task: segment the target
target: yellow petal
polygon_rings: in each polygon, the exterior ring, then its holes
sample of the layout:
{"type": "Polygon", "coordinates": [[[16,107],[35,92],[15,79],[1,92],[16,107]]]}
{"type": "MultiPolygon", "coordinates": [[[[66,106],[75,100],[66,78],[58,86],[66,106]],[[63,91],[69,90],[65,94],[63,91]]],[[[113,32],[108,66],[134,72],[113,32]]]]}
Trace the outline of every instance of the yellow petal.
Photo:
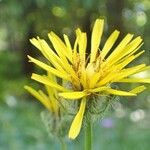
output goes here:
{"type": "Polygon", "coordinates": [[[30,41],[32,44],[33,45],[40,50],[41,50],[41,46],[36,38],[32,38],[31,40],[30,38],[30,41]]]}
{"type": "Polygon", "coordinates": [[[110,73],[101,79],[97,84],[97,86],[101,86],[106,84],[110,82],[114,79],[116,79],[116,75],[117,76],[119,75],[116,73],[111,73],[110,71],[110,73]]]}
{"type": "Polygon", "coordinates": [[[123,48],[120,52],[115,58],[114,56],[113,63],[115,63],[116,62],[125,56],[133,52],[135,49],[137,50],[139,49],[136,49],[141,43],[142,41],[141,37],[138,37],[136,38],[123,48]]]}
{"type": "Polygon", "coordinates": [[[46,41],[38,38],[38,41],[41,47],[41,51],[45,58],[47,58],[53,65],[53,66],[59,70],[61,70],[61,72],[64,72],[64,69],[62,69],[62,61],[58,56],[49,46],[46,41]]]}
{"type": "Polygon", "coordinates": [[[81,33],[79,40],[79,50],[80,58],[83,64],[85,63],[85,55],[87,43],[87,38],[86,33],[81,33]]]}
{"type": "Polygon", "coordinates": [[[83,98],[80,105],[80,108],[73,121],[70,128],[69,133],[69,138],[71,139],[75,139],[78,135],[81,129],[83,117],[85,111],[86,103],[86,98],[83,98]]]}
{"type": "Polygon", "coordinates": [[[142,92],[147,88],[144,86],[139,86],[130,91],[132,93],[137,94],[142,92]]]}
{"type": "Polygon", "coordinates": [[[59,58],[58,57],[48,45],[45,40],[43,40],[39,38],[37,39],[34,38],[30,39],[30,41],[33,45],[39,49],[46,59],[47,58],[53,65],[53,60],[55,62],[59,62],[59,58]]]}
{"type": "Polygon", "coordinates": [[[143,78],[145,79],[139,78],[125,78],[127,79],[122,79],[118,81],[115,82],[120,82],[133,83],[150,83],[150,79],[143,78]]]}
{"type": "Polygon", "coordinates": [[[89,88],[91,88],[95,87],[96,84],[100,78],[100,73],[98,72],[99,73],[94,73],[92,77],[90,78],[89,83],[89,88]]]}
{"type": "Polygon", "coordinates": [[[109,87],[103,86],[104,87],[100,87],[89,90],[89,92],[94,92],[92,93],[97,92],[101,92],[107,90],[105,89],[109,89],[109,87]]]}
{"type": "Polygon", "coordinates": [[[136,73],[141,71],[145,66],[145,64],[140,64],[142,65],[139,65],[129,68],[123,70],[119,72],[118,71],[118,75],[117,73],[116,76],[113,80],[113,82],[117,82],[115,81],[120,80],[134,74],[136,74],[136,73]]]}
{"type": "Polygon", "coordinates": [[[142,68],[138,71],[136,73],[142,72],[148,70],[150,70],[150,66],[146,66],[142,68]]]}
{"type": "Polygon", "coordinates": [[[38,60],[33,58],[30,56],[27,57],[31,60],[30,61],[34,63],[45,70],[50,72],[55,75],[66,80],[70,80],[70,79],[69,75],[65,74],[61,72],[46,64],[38,60]]]}
{"type": "Polygon", "coordinates": [[[141,37],[137,37],[133,40],[126,46],[124,52],[123,50],[121,56],[123,57],[128,54],[132,53],[132,51],[133,51],[140,45],[142,41],[141,37]]]}
{"type": "Polygon", "coordinates": [[[87,93],[83,91],[79,92],[67,92],[59,93],[58,95],[62,97],[68,99],[72,99],[70,100],[74,99],[73,100],[79,99],[87,95],[87,93]]]}
{"type": "Polygon", "coordinates": [[[102,59],[105,58],[105,57],[108,53],[116,41],[118,37],[120,32],[116,30],[110,35],[110,36],[107,40],[102,50],[100,56],[101,54],[102,59]]]}
{"type": "Polygon", "coordinates": [[[41,95],[39,94],[41,93],[39,93],[35,90],[32,88],[28,86],[23,87],[33,96],[37,99],[50,111],[52,111],[52,108],[51,103],[46,99],[48,98],[44,99],[46,98],[41,95]]]}
{"type": "Polygon", "coordinates": [[[95,60],[97,53],[101,40],[102,35],[104,26],[104,20],[102,19],[97,19],[94,24],[93,31],[92,30],[91,45],[91,53],[90,62],[96,61],[95,60]]]}
{"type": "MultiPolygon", "coordinates": [[[[117,69],[115,73],[115,69],[114,67],[110,68],[112,69],[111,72],[107,73],[109,74],[105,76],[101,81],[97,83],[97,86],[101,86],[111,82],[115,82],[120,81],[120,80],[129,76],[137,73],[143,71],[143,68],[145,68],[145,64],[140,64],[142,65],[139,65],[129,68],[119,71],[118,72],[117,69]]],[[[147,67],[146,69],[148,69],[147,67]]]]}
{"type": "Polygon", "coordinates": [[[60,91],[69,91],[69,90],[52,81],[50,80],[45,76],[43,76],[36,74],[33,73],[31,77],[31,79],[35,80],[39,82],[49,86],[55,88],[60,91]]]}
{"type": "Polygon", "coordinates": [[[64,34],[64,38],[66,46],[67,46],[67,50],[68,54],[71,59],[72,62],[72,49],[71,44],[67,35],[64,34]]]}
{"type": "Polygon", "coordinates": [[[71,62],[72,60],[69,56],[67,50],[67,49],[64,43],[54,32],[50,32],[48,35],[49,38],[53,45],[53,46],[55,49],[57,53],[63,61],[66,61],[66,56],[71,62]]]}
{"type": "Polygon", "coordinates": [[[88,83],[86,73],[85,67],[82,67],[81,74],[80,81],[84,88],[85,90],[88,86],[88,83]]]}
{"type": "Polygon", "coordinates": [[[109,88],[109,89],[104,90],[109,93],[114,95],[125,96],[136,96],[136,94],[129,92],[118,90],[113,89],[109,88]]]}
{"type": "Polygon", "coordinates": [[[107,63],[111,62],[112,64],[114,60],[115,62],[115,60],[118,56],[124,49],[126,45],[130,42],[133,37],[133,35],[131,34],[127,34],[125,37],[119,44],[107,59],[107,61],[106,59],[107,63]]]}
{"type": "Polygon", "coordinates": [[[144,50],[140,52],[135,55],[133,55],[125,59],[117,65],[117,68],[120,70],[126,66],[127,65],[138,57],[145,52],[144,50]]]}
{"type": "Polygon", "coordinates": [[[48,100],[51,104],[51,111],[55,113],[56,115],[58,112],[58,105],[57,101],[54,97],[53,93],[50,94],[52,95],[48,97],[44,92],[40,90],[39,92],[41,96],[48,100]]]}

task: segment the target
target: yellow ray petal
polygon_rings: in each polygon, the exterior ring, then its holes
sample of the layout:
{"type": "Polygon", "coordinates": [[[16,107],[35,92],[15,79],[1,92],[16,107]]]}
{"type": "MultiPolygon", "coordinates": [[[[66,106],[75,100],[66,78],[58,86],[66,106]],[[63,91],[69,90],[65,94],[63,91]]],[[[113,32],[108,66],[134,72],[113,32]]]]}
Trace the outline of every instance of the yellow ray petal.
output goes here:
{"type": "Polygon", "coordinates": [[[150,70],[150,66],[146,66],[142,68],[138,71],[135,73],[139,73],[147,70],[150,70]]]}
{"type": "MultiPolygon", "coordinates": [[[[133,50],[133,51],[116,62],[118,64],[121,62],[125,61],[127,59],[131,56],[133,55],[136,56],[137,54],[135,54],[140,48],[143,45],[143,43],[140,44],[137,48],[133,50]],[[135,55],[134,55],[135,54],[135,55]]],[[[141,53],[144,53],[144,50],[141,51],[141,53]]],[[[140,53],[140,52],[138,54],[140,53]]]]}
{"type": "Polygon", "coordinates": [[[81,31],[79,28],[76,30],[76,35],[78,38],[79,52],[81,61],[84,62],[85,62],[85,55],[87,44],[87,37],[86,33],[82,32],[81,31]]]}
{"type": "Polygon", "coordinates": [[[52,60],[56,60],[54,61],[59,62],[58,58],[59,59],[58,57],[52,50],[48,45],[45,40],[43,40],[38,37],[38,39],[33,38],[31,39],[30,40],[30,41],[33,45],[39,49],[44,56],[45,57],[51,62],[52,60]]]}
{"type": "Polygon", "coordinates": [[[114,59],[110,61],[113,61],[114,64],[116,62],[125,56],[131,53],[140,45],[142,41],[141,37],[138,37],[136,38],[123,48],[118,55],[115,56],[117,57],[112,58],[114,59]]]}
{"type": "Polygon", "coordinates": [[[104,20],[102,19],[97,19],[94,24],[93,31],[92,30],[91,45],[91,53],[90,62],[96,61],[95,60],[97,53],[101,40],[102,35],[104,26],[104,20]]]}
{"type": "Polygon", "coordinates": [[[133,55],[125,59],[121,62],[118,63],[117,68],[120,70],[126,66],[127,65],[138,57],[145,52],[144,50],[140,52],[135,55],[133,55]]]}
{"type": "Polygon", "coordinates": [[[76,35],[76,39],[74,43],[73,50],[73,55],[76,55],[77,51],[77,47],[79,39],[79,37],[80,36],[76,35]]]}
{"type": "MultiPolygon", "coordinates": [[[[51,112],[54,112],[56,115],[58,112],[58,106],[56,102],[56,100],[54,100],[53,96],[49,97],[42,91],[40,90],[38,91],[41,96],[46,100],[49,101],[49,102],[51,106],[51,112]]],[[[52,93],[51,94],[52,96],[52,93]]]]}
{"type": "Polygon", "coordinates": [[[59,71],[48,65],[30,56],[27,57],[31,60],[30,61],[34,63],[45,70],[50,72],[55,75],[66,80],[70,80],[70,76],[61,72],[62,71],[59,71]]]}
{"type": "Polygon", "coordinates": [[[129,92],[118,90],[113,89],[109,88],[109,89],[104,90],[109,93],[114,95],[125,96],[136,96],[136,94],[129,92]]]}
{"type": "Polygon", "coordinates": [[[50,80],[45,76],[43,76],[33,73],[31,77],[31,79],[35,80],[39,82],[49,86],[55,88],[60,91],[69,91],[69,90],[52,81],[50,80]]]}
{"type": "Polygon", "coordinates": [[[68,54],[72,61],[72,49],[71,44],[67,35],[64,34],[64,38],[67,48],[68,54]]]}
{"type": "Polygon", "coordinates": [[[37,99],[50,111],[52,111],[52,107],[50,102],[42,96],[35,90],[29,86],[24,86],[25,89],[33,96],[37,99]]]}
{"type": "Polygon", "coordinates": [[[116,76],[113,80],[113,82],[119,80],[120,80],[134,74],[136,74],[136,73],[141,71],[145,66],[145,64],[140,64],[142,65],[137,65],[137,66],[125,69],[119,72],[118,71],[118,75],[117,73],[116,76]]]}
{"type": "Polygon", "coordinates": [[[85,63],[85,55],[87,44],[87,38],[86,33],[81,33],[79,40],[79,50],[80,58],[83,64],[85,63]]]}
{"type": "Polygon", "coordinates": [[[87,93],[83,91],[79,92],[67,92],[59,93],[58,95],[64,98],[74,100],[79,99],[87,95],[87,93]]]}
{"type": "Polygon", "coordinates": [[[110,61],[112,64],[114,60],[115,62],[115,60],[122,51],[123,49],[124,51],[125,46],[130,42],[133,37],[133,35],[131,34],[127,34],[125,37],[119,44],[107,59],[108,60],[106,60],[108,64],[110,61]]]}
{"type": "Polygon", "coordinates": [[[78,135],[81,129],[83,117],[85,111],[86,103],[86,98],[83,98],[80,105],[80,108],[74,119],[72,123],[69,131],[69,135],[68,135],[70,139],[75,139],[78,135]]]}
{"type": "Polygon", "coordinates": [[[64,43],[54,32],[50,32],[48,35],[49,38],[53,45],[53,46],[55,49],[57,53],[63,61],[66,61],[66,56],[71,62],[72,60],[69,56],[67,52],[67,49],[64,43]]]}
{"type": "Polygon", "coordinates": [[[88,86],[88,83],[86,73],[85,67],[80,68],[82,69],[81,72],[80,82],[81,82],[85,90],[88,86]]]}
{"type": "Polygon", "coordinates": [[[136,74],[136,73],[141,71],[141,69],[142,71],[144,67],[145,69],[145,64],[140,64],[142,65],[137,65],[137,66],[125,69],[118,72],[117,69],[115,73],[115,68],[113,68],[113,66],[111,72],[107,73],[109,74],[105,76],[102,80],[97,83],[97,86],[101,86],[111,82],[116,82],[131,75],[136,74]]]}
{"type": "MultiPolygon", "coordinates": [[[[73,69],[71,67],[71,65],[70,65],[65,57],[65,56],[62,58],[58,57],[53,51],[53,50],[50,49],[48,45],[44,40],[38,39],[39,43],[41,47],[41,51],[46,58],[52,63],[54,67],[62,72],[62,73],[69,72],[69,74],[73,74],[74,76],[73,72],[73,69]]],[[[69,58],[71,58],[70,56],[69,58]]]]}
{"type": "Polygon", "coordinates": [[[91,88],[95,87],[96,84],[100,78],[100,73],[99,72],[94,74],[93,75],[90,79],[89,82],[90,80],[89,84],[89,88],[91,88]]]}
{"type": "Polygon", "coordinates": [[[146,78],[148,79],[144,78],[145,79],[139,78],[125,78],[127,79],[122,79],[118,81],[115,82],[120,82],[133,83],[150,83],[150,79],[146,78]]]}
{"type": "Polygon", "coordinates": [[[46,41],[38,38],[38,41],[41,47],[41,51],[44,56],[51,62],[53,66],[59,70],[62,70],[60,71],[64,72],[64,69],[62,69],[62,61],[55,52],[51,49],[47,43],[48,42],[44,42],[46,41]]]}
{"type": "Polygon", "coordinates": [[[114,79],[117,78],[115,77],[119,75],[116,73],[112,73],[114,72],[110,73],[100,80],[97,84],[97,86],[101,86],[106,84],[110,82],[114,79]]]}
{"type": "Polygon", "coordinates": [[[125,47],[124,52],[123,50],[121,56],[124,57],[124,56],[129,54],[133,52],[141,43],[142,42],[142,38],[140,37],[141,36],[137,37],[133,40],[125,47]]]}
{"type": "Polygon", "coordinates": [[[145,86],[139,86],[135,88],[130,91],[130,93],[131,93],[137,94],[142,92],[147,88],[145,86]]]}
{"type": "Polygon", "coordinates": [[[116,30],[110,35],[110,36],[107,40],[101,52],[101,56],[103,60],[108,53],[116,41],[118,37],[120,32],[116,30]]]}
{"type": "Polygon", "coordinates": [[[33,45],[41,51],[41,47],[37,39],[35,38],[33,38],[29,40],[32,44],[33,45]]]}
{"type": "Polygon", "coordinates": [[[104,90],[109,89],[109,87],[103,86],[101,87],[100,87],[89,90],[89,92],[93,92],[91,93],[106,91],[104,90]]]}

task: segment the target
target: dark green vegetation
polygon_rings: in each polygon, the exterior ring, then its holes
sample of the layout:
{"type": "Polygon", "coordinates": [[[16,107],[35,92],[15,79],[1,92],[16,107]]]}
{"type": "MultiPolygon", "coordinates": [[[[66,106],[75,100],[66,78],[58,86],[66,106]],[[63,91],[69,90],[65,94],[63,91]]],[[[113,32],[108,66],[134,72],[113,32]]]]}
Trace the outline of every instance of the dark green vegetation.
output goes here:
{"type": "MultiPolygon", "coordinates": [[[[44,109],[37,101],[27,94],[23,87],[26,84],[34,84],[37,86],[33,81],[29,80],[31,73],[35,69],[32,65],[28,63],[26,55],[29,54],[35,57],[39,54],[30,44],[28,39],[38,35],[43,38],[47,39],[47,33],[52,30],[58,33],[59,36],[65,33],[70,36],[72,41],[74,40],[73,30],[79,25],[90,37],[91,24],[96,18],[100,16],[105,19],[105,31],[102,43],[105,41],[111,31],[117,28],[122,31],[120,38],[128,32],[135,33],[136,36],[141,35],[144,40],[144,44],[141,49],[145,49],[146,51],[144,55],[138,59],[135,63],[150,63],[149,55],[150,53],[150,28],[149,30],[150,22],[150,4],[149,0],[74,0],[70,1],[62,0],[29,0],[25,1],[13,0],[1,0],[0,3],[0,150],[55,150],[60,149],[59,142],[55,139],[49,137],[44,125],[41,120],[40,114],[44,109]]],[[[127,98],[121,98],[119,103],[113,106],[113,108],[110,113],[102,123],[98,122],[95,127],[94,138],[94,150],[149,150],[150,132],[150,114],[149,110],[150,106],[150,86],[148,86],[146,92],[144,92],[137,97],[127,98]]],[[[82,150],[83,144],[82,140],[83,132],[74,142],[65,139],[69,150],[77,149],[82,150]]],[[[146,72],[145,74],[141,74],[141,78],[145,76],[150,77],[150,72],[146,72]]],[[[121,87],[124,89],[129,88],[129,85],[125,85],[121,87]]],[[[88,50],[90,45],[88,41],[88,50]]],[[[135,85],[131,85],[132,88],[135,85]]]]}

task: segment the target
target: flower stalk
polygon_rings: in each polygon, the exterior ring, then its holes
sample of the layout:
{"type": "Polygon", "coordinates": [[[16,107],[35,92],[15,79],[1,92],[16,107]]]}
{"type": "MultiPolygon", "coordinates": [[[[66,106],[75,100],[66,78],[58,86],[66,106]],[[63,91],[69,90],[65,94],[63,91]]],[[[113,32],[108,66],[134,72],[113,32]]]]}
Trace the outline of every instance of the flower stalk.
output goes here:
{"type": "Polygon", "coordinates": [[[64,139],[61,138],[59,139],[60,143],[60,149],[63,150],[67,150],[67,146],[64,140],[64,139]]]}
{"type": "Polygon", "coordinates": [[[93,140],[92,139],[93,137],[92,124],[89,120],[89,122],[86,127],[85,130],[85,136],[84,134],[85,138],[84,136],[85,140],[85,150],[92,150],[92,144],[93,140]]]}

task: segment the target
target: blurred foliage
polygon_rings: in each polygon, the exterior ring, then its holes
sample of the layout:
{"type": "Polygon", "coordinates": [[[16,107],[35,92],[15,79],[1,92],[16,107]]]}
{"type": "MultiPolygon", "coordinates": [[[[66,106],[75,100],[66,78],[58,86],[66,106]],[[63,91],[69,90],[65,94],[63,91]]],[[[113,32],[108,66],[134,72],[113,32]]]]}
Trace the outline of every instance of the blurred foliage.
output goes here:
{"type": "MultiPolygon", "coordinates": [[[[105,18],[105,31],[103,37],[102,44],[103,44],[111,31],[117,29],[121,30],[122,35],[121,35],[120,39],[127,33],[134,33],[136,36],[141,35],[144,40],[144,44],[142,48],[147,52],[134,63],[140,63],[144,62],[150,64],[149,55],[150,57],[150,28],[149,30],[150,22],[150,0],[70,0],[20,0],[0,0],[0,84],[1,82],[0,91],[0,149],[7,150],[41,149],[45,150],[50,149],[53,145],[52,149],[59,149],[59,146],[53,141],[48,139],[47,133],[41,123],[39,113],[41,109],[37,103],[33,103],[30,96],[26,95],[23,86],[31,81],[27,80],[35,68],[29,64],[26,55],[28,54],[38,57],[38,53],[30,43],[28,38],[39,36],[48,40],[47,33],[52,30],[62,37],[62,33],[68,34],[73,42],[74,38],[74,31],[78,26],[88,33],[88,37],[90,37],[91,31],[91,23],[98,17],[105,18]],[[24,102],[24,100],[30,100],[30,102],[28,101],[24,102]]],[[[122,119],[114,117],[116,124],[115,128],[111,129],[97,128],[95,135],[95,150],[100,149],[96,146],[100,144],[102,149],[121,150],[119,149],[128,150],[149,150],[149,139],[150,135],[148,125],[140,126],[138,125],[143,121],[135,123],[130,120],[130,114],[138,109],[146,111],[150,108],[150,94],[149,96],[150,86],[148,86],[147,92],[144,92],[137,97],[133,98],[122,98],[121,103],[123,103],[127,113],[122,119]]],[[[70,149],[74,148],[79,149],[78,145],[81,146],[81,141],[79,140],[82,136],[73,144],[68,141],[68,145],[70,149]]],[[[146,72],[139,75],[141,77],[150,76],[150,72],[146,72]]],[[[127,84],[121,88],[133,87],[135,85],[129,85],[127,84]]],[[[90,39],[88,39],[88,51],[90,48],[90,39]]],[[[121,115],[123,111],[117,113],[121,115]]],[[[141,115],[137,114],[134,118],[141,115]]],[[[149,119],[145,117],[145,121],[149,119]]]]}
{"type": "MultiPolygon", "coordinates": [[[[0,149],[5,150],[35,150],[33,149],[40,150],[59,150],[60,148],[59,141],[48,136],[44,125],[41,120],[39,113],[42,109],[39,108],[35,103],[29,102],[18,102],[12,106],[4,104],[0,106],[0,125],[1,123],[0,132],[0,149]]],[[[95,124],[93,149],[96,150],[102,149],[107,150],[149,150],[149,141],[150,133],[149,126],[150,120],[149,116],[150,112],[144,112],[146,118],[141,118],[135,122],[130,119],[133,113],[129,111],[124,110],[127,115],[116,117],[115,113],[108,115],[100,122],[99,121],[95,124]]],[[[81,134],[75,141],[71,141],[66,138],[67,148],[70,150],[83,150],[83,134],[81,134]]],[[[138,112],[143,112],[142,110],[138,112]]]]}

